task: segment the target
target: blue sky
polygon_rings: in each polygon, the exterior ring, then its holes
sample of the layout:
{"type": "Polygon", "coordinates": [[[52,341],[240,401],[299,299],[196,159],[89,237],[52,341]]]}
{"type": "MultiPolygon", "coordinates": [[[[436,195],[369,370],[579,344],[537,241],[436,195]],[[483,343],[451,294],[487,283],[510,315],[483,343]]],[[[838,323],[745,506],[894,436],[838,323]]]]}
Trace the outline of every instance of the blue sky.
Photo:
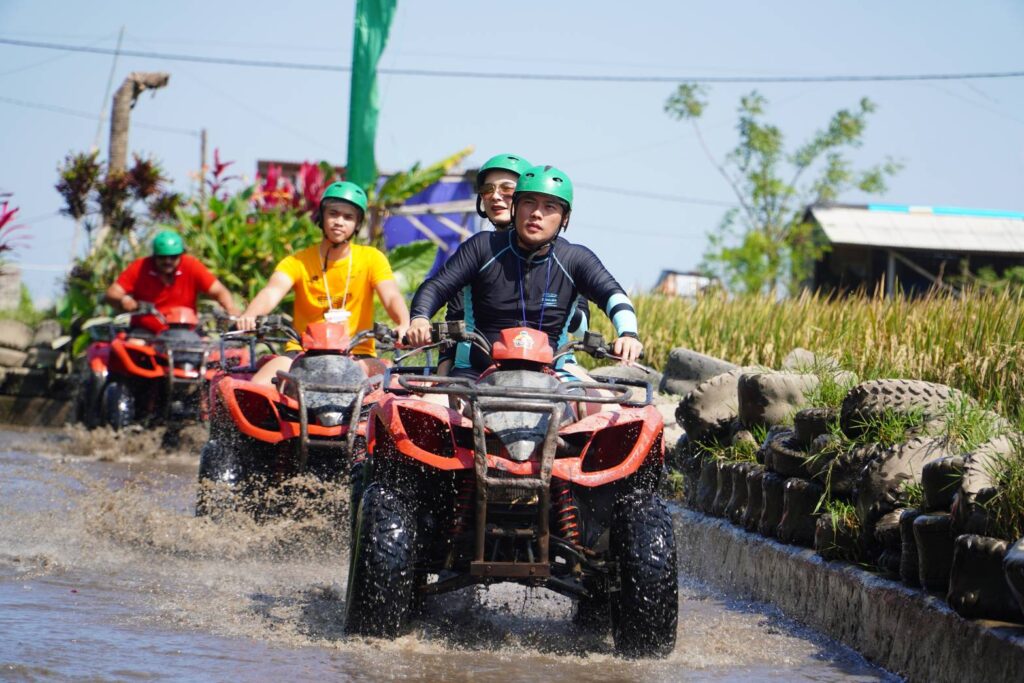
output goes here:
{"type": "MultiPolygon", "coordinates": [[[[1024,3],[1017,1],[793,2],[533,2],[400,1],[382,67],[545,74],[657,76],[740,76],[935,73],[1024,70],[1024,3]]],[[[506,150],[561,167],[577,184],[575,209],[567,238],[590,246],[627,288],[650,287],[662,268],[691,269],[701,260],[708,230],[715,227],[732,196],[688,125],[670,120],[661,110],[674,85],[433,78],[392,75],[380,77],[382,107],[377,140],[378,167],[392,170],[432,161],[474,144],[470,166],[506,150]]],[[[867,165],[890,155],[906,165],[879,201],[1024,211],[1024,78],[974,81],[759,85],[769,102],[768,118],[780,126],[793,146],[824,125],[833,112],[868,96],[879,106],[853,159],[867,165]]],[[[188,190],[199,161],[199,139],[188,132],[206,127],[213,147],[251,178],[258,158],[344,162],[347,132],[348,74],[173,62],[121,56],[115,70],[114,87],[132,70],[169,71],[169,87],[141,98],[133,113],[130,150],[158,157],[180,190],[188,190]]],[[[354,2],[99,2],[0,0],[0,37],[113,48],[123,25],[125,49],[280,61],[349,64],[354,2]]],[[[23,105],[33,103],[100,115],[113,57],[0,45],[0,189],[11,193],[33,240],[18,256],[33,294],[42,300],[56,295],[57,268],[69,262],[72,223],[57,213],[56,167],[67,152],[92,146],[98,121],[23,105]]],[[[715,85],[702,125],[709,148],[720,159],[735,145],[736,104],[753,85],[715,85]]],[[[105,158],[108,125],[103,123],[100,140],[105,158]]],[[[860,203],[868,198],[851,193],[842,200],[860,203]]]]}

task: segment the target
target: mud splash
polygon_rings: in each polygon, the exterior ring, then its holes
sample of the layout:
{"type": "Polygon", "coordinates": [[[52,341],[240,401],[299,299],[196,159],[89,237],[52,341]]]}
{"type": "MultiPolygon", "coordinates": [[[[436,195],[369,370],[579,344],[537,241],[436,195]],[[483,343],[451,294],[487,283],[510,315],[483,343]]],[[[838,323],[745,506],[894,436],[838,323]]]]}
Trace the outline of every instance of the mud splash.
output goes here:
{"type": "Polygon", "coordinates": [[[161,458],[178,458],[197,457],[203,445],[208,440],[208,430],[205,424],[189,423],[181,426],[144,428],[135,424],[119,432],[106,427],[90,430],[79,424],[67,425],[54,436],[53,441],[57,444],[61,454],[92,459],[107,462],[136,462],[161,458]]]}
{"type": "MultiPolygon", "coordinates": [[[[297,518],[276,518],[257,523],[245,514],[226,514],[216,520],[194,517],[195,469],[148,458],[110,460],[43,457],[14,448],[7,434],[0,432],[0,628],[11,635],[0,643],[0,669],[13,676],[67,678],[172,677],[214,679],[279,680],[284,676],[308,678],[507,681],[512,680],[717,680],[736,677],[784,680],[877,680],[886,676],[852,653],[804,629],[764,606],[733,602],[698,583],[683,581],[677,649],[667,660],[636,662],[614,658],[609,635],[572,626],[570,601],[548,592],[505,585],[428,598],[410,633],[392,642],[350,639],[343,635],[347,562],[347,519],[339,522],[339,508],[301,507],[297,518]]],[[[340,488],[325,494],[348,498],[340,488]]]]}

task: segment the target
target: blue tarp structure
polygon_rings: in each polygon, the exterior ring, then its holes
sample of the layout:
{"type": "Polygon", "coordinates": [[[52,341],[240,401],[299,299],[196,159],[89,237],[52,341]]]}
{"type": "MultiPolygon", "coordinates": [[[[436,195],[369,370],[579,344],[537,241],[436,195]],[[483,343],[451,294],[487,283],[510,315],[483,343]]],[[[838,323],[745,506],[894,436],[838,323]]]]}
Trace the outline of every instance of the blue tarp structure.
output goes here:
{"type": "MultiPolygon", "coordinates": [[[[405,206],[443,203],[473,199],[475,195],[472,183],[464,177],[465,176],[447,176],[404,202],[405,206]]],[[[439,248],[435,262],[429,274],[434,274],[454,252],[462,241],[462,236],[441,222],[436,214],[420,214],[415,217],[445,244],[447,251],[439,248]]],[[[407,216],[390,216],[384,221],[383,231],[386,249],[420,240],[429,239],[407,216]]],[[[468,216],[464,213],[440,214],[474,234],[479,230],[479,220],[474,212],[468,216]]],[[[379,182],[383,182],[386,178],[382,177],[379,182]]]]}

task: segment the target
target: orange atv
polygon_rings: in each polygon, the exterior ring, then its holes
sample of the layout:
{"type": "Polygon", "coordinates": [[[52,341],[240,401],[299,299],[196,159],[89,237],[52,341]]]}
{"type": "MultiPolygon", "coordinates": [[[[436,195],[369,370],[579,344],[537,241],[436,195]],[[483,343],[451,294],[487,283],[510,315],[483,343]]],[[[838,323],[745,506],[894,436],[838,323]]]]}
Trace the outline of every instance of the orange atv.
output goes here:
{"type": "Polygon", "coordinates": [[[196,515],[211,513],[210,489],[203,483],[219,483],[229,486],[232,507],[257,497],[260,492],[293,476],[309,473],[323,481],[345,481],[353,461],[360,461],[365,450],[365,418],[371,406],[383,395],[381,388],[387,364],[375,358],[354,358],[349,351],[370,336],[383,345],[393,344],[392,332],[382,325],[360,332],[350,340],[346,323],[313,322],[301,336],[278,316],[261,317],[255,335],[227,334],[231,336],[269,343],[298,342],[303,348],[287,372],[279,371],[272,385],[257,384],[251,380],[258,367],[275,356],[264,356],[256,366],[225,368],[211,383],[209,400],[211,405],[210,438],[201,451],[196,515]]]}
{"type": "Polygon", "coordinates": [[[168,424],[186,419],[206,419],[205,394],[206,384],[223,360],[228,363],[249,364],[247,349],[219,347],[203,335],[199,319],[191,308],[173,307],[161,312],[150,303],[140,302],[140,308],[131,317],[127,327],[99,326],[91,330],[95,338],[87,348],[76,408],[78,417],[89,429],[106,424],[118,431],[130,424],[158,421],[168,424]]]}
{"type": "Polygon", "coordinates": [[[545,587],[576,600],[578,620],[611,627],[617,652],[629,656],[666,656],[675,646],[678,600],[676,551],[671,515],[656,492],[664,466],[663,419],[651,403],[650,383],[633,380],[560,381],[554,365],[560,357],[579,350],[600,358],[614,358],[600,335],[592,333],[553,352],[544,333],[528,328],[506,329],[492,346],[481,335],[466,332],[463,323],[440,323],[432,328],[437,345],[465,339],[489,353],[494,364],[475,381],[455,377],[397,376],[397,383],[385,378],[386,393],[369,413],[366,485],[359,504],[351,550],[345,628],[351,634],[393,637],[400,633],[417,598],[479,584],[509,582],[545,587]],[[445,394],[459,410],[424,400],[426,394],[445,394]],[[644,400],[631,401],[632,386],[646,390],[644,400]]]}

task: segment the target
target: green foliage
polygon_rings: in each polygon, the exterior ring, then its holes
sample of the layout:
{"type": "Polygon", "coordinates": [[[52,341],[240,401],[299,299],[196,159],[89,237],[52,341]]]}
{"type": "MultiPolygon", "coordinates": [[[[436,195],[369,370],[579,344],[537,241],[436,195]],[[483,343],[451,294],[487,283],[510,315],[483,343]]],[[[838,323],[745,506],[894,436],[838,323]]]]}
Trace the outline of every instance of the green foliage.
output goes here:
{"type": "Polygon", "coordinates": [[[897,498],[901,507],[914,508],[920,508],[923,504],[924,500],[923,495],[923,488],[920,482],[911,480],[907,480],[900,483],[897,493],[897,498]]]}
{"type": "Polygon", "coordinates": [[[973,286],[987,290],[997,292],[1009,291],[1018,294],[1024,293],[1024,266],[1012,266],[1005,269],[1000,273],[990,266],[981,267],[976,274],[970,273],[965,262],[963,266],[964,271],[961,276],[949,278],[951,282],[957,286],[973,286]]]}
{"type": "Polygon", "coordinates": [[[38,325],[42,320],[52,316],[53,310],[42,310],[36,308],[26,285],[23,282],[20,286],[19,300],[18,304],[15,308],[6,310],[0,310],[0,319],[15,320],[22,322],[31,327],[38,325]]]}
{"type": "Polygon", "coordinates": [[[971,453],[983,444],[995,438],[1009,433],[1010,425],[996,413],[985,409],[970,397],[964,396],[958,400],[951,401],[946,407],[942,437],[946,439],[950,447],[964,453],[971,453]]]}
{"type": "Polygon", "coordinates": [[[321,232],[306,212],[288,207],[263,211],[256,208],[251,200],[255,189],[249,186],[235,194],[222,197],[209,196],[204,206],[196,199],[177,211],[177,225],[167,226],[180,231],[190,254],[202,261],[234,295],[250,300],[265,286],[276,264],[286,256],[319,241],[321,232]]]}
{"type": "MultiPolygon", "coordinates": [[[[727,211],[716,231],[710,233],[703,268],[719,276],[734,291],[749,293],[773,292],[783,289],[793,293],[810,274],[814,262],[828,249],[825,241],[803,217],[805,204],[834,201],[845,191],[855,189],[872,194],[885,191],[885,179],[899,171],[901,165],[890,160],[862,170],[855,170],[843,153],[862,145],[868,116],[876,110],[874,104],[864,97],[855,109],[843,109],[834,114],[826,127],[792,152],[787,152],[783,130],[765,120],[767,99],[755,90],[741,98],[738,110],[739,141],[722,163],[712,160],[735,194],[740,207],[727,211]]],[[[663,105],[667,114],[675,119],[690,121],[710,158],[697,122],[707,106],[705,88],[692,84],[681,84],[663,105]]]]}
{"type": "Polygon", "coordinates": [[[992,473],[997,483],[996,495],[983,504],[992,522],[992,536],[1012,541],[1024,537],[1024,443],[1018,435],[1013,441],[1013,447],[1009,455],[997,457],[992,473]]]}
{"type": "Polygon", "coordinates": [[[811,374],[814,374],[818,379],[817,385],[808,391],[804,393],[804,404],[809,407],[824,407],[838,409],[848,392],[858,383],[858,378],[852,373],[842,375],[837,368],[825,363],[820,363],[806,370],[811,374]]]}
{"type": "Polygon", "coordinates": [[[855,421],[855,425],[859,430],[858,443],[877,443],[884,449],[906,441],[908,434],[919,432],[925,423],[925,416],[923,408],[915,406],[905,412],[884,409],[878,413],[855,421]]]}
{"type": "Polygon", "coordinates": [[[755,462],[757,450],[767,437],[767,426],[757,425],[750,430],[753,436],[753,440],[743,439],[724,444],[720,443],[696,443],[692,446],[698,450],[702,458],[732,462],[755,462]]]}

